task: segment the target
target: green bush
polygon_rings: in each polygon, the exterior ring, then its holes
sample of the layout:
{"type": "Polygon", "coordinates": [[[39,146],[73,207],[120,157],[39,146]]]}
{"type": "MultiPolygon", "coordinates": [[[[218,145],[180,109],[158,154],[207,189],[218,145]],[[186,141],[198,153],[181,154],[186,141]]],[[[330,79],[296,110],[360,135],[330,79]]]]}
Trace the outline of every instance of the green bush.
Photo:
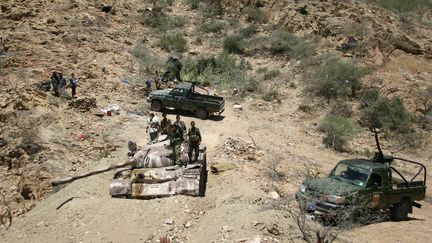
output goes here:
{"type": "Polygon", "coordinates": [[[198,8],[201,13],[203,17],[209,18],[224,14],[223,13],[223,8],[220,0],[202,0],[201,3],[198,4],[198,8]]]}
{"type": "Polygon", "coordinates": [[[288,55],[293,58],[302,59],[306,58],[315,54],[315,50],[316,48],[314,43],[308,40],[303,40],[295,36],[291,33],[287,31],[278,29],[274,31],[270,37],[269,41],[270,45],[269,48],[269,52],[274,55],[288,55]]]}
{"type": "Polygon", "coordinates": [[[187,24],[188,20],[184,17],[180,16],[168,16],[161,12],[147,11],[146,11],[141,14],[141,18],[140,20],[142,24],[146,25],[159,30],[161,31],[165,31],[183,27],[183,26],[187,24]]]}
{"type": "Polygon", "coordinates": [[[164,35],[159,38],[158,46],[167,52],[178,52],[180,53],[186,51],[187,47],[187,42],[180,33],[175,33],[177,34],[170,34],[164,35]]]}
{"type": "Polygon", "coordinates": [[[247,26],[241,29],[240,28],[239,34],[244,37],[247,38],[251,37],[257,32],[257,28],[256,25],[252,24],[251,24],[247,26]]]}
{"type": "Polygon", "coordinates": [[[253,6],[248,6],[244,8],[242,12],[243,14],[247,15],[246,21],[250,22],[259,23],[266,23],[267,21],[267,17],[263,10],[259,8],[257,8],[253,6]]]}
{"type": "Polygon", "coordinates": [[[209,21],[204,23],[200,26],[199,30],[206,33],[221,33],[224,28],[225,28],[225,24],[221,21],[215,20],[213,19],[209,21]]]}
{"type": "Polygon", "coordinates": [[[245,42],[243,37],[239,35],[231,35],[227,37],[226,37],[223,43],[223,49],[229,53],[238,54],[244,54],[245,52],[245,42]]]}
{"type": "Polygon", "coordinates": [[[307,79],[306,90],[314,95],[326,98],[328,102],[332,99],[336,99],[342,97],[355,96],[356,92],[362,88],[362,83],[361,78],[370,73],[371,71],[369,68],[356,65],[337,58],[331,58],[311,73],[307,79]]]}
{"type": "Polygon", "coordinates": [[[361,115],[361,122],[363,126],[371,127],[393,131],[399,132],[403,132],[404,129],[408,128],[412,125],[413,121],[413,117],[408,111],[403,104],[402,100],[398,97],[394,97],[390,99],[381,95],[374,103],[367,107],[362,110],[361,115]]]}
{"type": "Polygon", "coordinates": [[[274,78],[280,75],[280,71],[278,70],[266,70],[263,76],[264,81],[265,80],[269,80],[274,78]]]}
{"type": "Polygon", "coordinates": [[[379,89],[377,88],[372,88],[374,87],[365,89],[361,92],[360,101],[361,108],[369,107],[373,105],[378,99],[380,96],[379,89]]]}
{"type": "Polygon", "coordinates": [[[332,106],[330,113],[330,114],[335,116],[346,117],[346,118],[351,117],[353,113],[352,106],[352,105],[346,102],[339,100],[332,106]]]}
{"type": "Polygon", "coordinates": [[[346,144],[351,139],[359,132],[359,128],[357,124],[351,120],[347,118],[333,115],[328,115],[319,125],[319,129],[326,134],[323,140],[324,144],[338,151],[343,151],[346,144]]]}

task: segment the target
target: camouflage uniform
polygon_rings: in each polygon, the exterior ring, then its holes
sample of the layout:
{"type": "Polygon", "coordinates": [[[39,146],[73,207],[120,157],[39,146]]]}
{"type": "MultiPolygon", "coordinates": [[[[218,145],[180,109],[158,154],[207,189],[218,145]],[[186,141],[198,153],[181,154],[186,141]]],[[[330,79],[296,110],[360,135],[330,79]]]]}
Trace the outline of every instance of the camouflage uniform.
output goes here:
{"type": "Polygon", "coordinates": [[[195,157],[194,162],[196,162],[198,161],[199,151],[199,145],[201,142],[201,135],[199,129],[195,127],[191,127],[188,132],[189,144],[189,149],[188,153],[189,159],[189,163],[192,163],[192,156],[194,150],[195,152],[195,157]]]}
{"type": "Polygon", "coordinates": [[[174,160],[176,164],[180,166],[182,165],[181,156],[181,144],[183,140],[183,137],[180,130],[177,128],[176,127],[175,131],[170,134],[170,143],[173,149],[174,160]]]}
{"type": "Polygon", "coordinates": [[[160,125],[161,130],[161,134],[166,134],[170,133],[167,131],[170,129],[171,125],[172,124],[170,119],[165,118],[161,120],[160,125]]]}

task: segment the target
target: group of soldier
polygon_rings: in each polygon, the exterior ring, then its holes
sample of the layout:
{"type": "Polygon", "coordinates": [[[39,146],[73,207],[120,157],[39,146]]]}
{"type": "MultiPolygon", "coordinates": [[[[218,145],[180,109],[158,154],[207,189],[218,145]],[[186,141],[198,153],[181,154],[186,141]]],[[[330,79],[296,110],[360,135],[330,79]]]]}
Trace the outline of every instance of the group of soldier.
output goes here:
{"type": "MultiPolygon", "coordinates": [[[[51,77],[51,78],[50,82],[54,93],[57,97],[60,93],[64,93],[67,91],[65,91],[67,83],[66,79],[64,78],[62,73],[54,71],[51,77]]],[[[76,98],[76,90],[78,81],[74,74],[72,74],[70,79],[69,81],[69,85],[72,90],[72,98],[76,98]]]]}
{"type": "Polygon", "coordinates": [[[162,120],[159,121],[159,119],[155,113],[150,113],[146,130],[149,133],[151,141],[156,141],[160,133],[162,135],[167,135],[167,138],[170,139],[170,145],[173,150],[174,160],[177,165],[181,166],[185,166],[181,159],[181,145],[185,139],[188,139],[188,151],[189,163],[194,163],[198,161],[199,151],[199,146],[202,140],[201,134],[199,129],[195,126],[195,122],[193,121],[190,122],[191,127],[187,130],[185,123],[181,120],[179,115],[176,116],[176,120],[173,124],[170,119],[168,119],[166,113],[162,113],[162,120]]]}

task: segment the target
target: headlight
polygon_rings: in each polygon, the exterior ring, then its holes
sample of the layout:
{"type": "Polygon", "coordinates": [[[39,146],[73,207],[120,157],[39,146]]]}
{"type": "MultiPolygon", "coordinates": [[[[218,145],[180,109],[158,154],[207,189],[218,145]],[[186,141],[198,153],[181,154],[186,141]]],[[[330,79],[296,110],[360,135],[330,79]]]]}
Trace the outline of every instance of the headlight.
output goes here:
{"type": "Polygon", "coordinates": [[[307,186],[303,184],[301,186],[300,184],[299,190],[301,193],[305,193],[307,188],[307,186]]]}
{"type": "Polygon", "coordinates": [[[340,204],[344,204],[345,202],[345,198],[344,196],[328,195],[327,195],[323,198],[327,201],[333,203],[340,204]]]}

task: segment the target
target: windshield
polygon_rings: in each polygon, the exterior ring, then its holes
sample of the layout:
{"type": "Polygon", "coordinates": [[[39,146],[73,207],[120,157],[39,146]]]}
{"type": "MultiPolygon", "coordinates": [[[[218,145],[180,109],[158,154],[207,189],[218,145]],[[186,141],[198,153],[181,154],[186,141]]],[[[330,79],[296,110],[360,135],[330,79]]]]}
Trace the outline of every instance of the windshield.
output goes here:
{"type": "Polygon", "coordinates": [[[354,165],[350,165],[343,163],[339,163],[333,171],[331,175],[332,177],[341,178],[351,183],[359,186],[363,186],[365,185],[369,175],[369,170],[358,167],[354,165]]]}

